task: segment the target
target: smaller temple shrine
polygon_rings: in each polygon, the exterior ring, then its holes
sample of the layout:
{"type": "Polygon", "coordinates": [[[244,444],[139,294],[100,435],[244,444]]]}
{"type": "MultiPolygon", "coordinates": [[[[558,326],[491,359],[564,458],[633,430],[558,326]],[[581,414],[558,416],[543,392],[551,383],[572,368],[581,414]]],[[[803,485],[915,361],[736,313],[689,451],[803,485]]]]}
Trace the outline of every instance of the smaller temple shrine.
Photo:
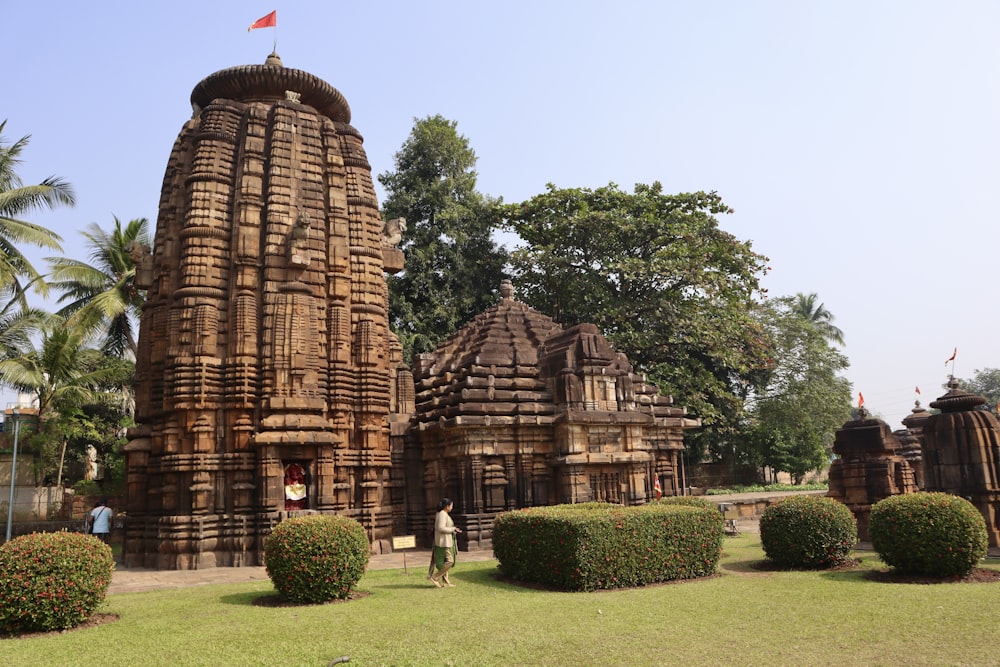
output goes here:
{"type": "Polygon", "coordinates": [[[925,482],[923,490],[950,493],[967,499],[975,505],[985,517],[990,547],[1000,547],[1000,423],[991,411],[977,408],[986,404],[986,398],[960,390],[956,379],[950,378],[947,393],[929,404],[941,412],[928,416],[923,427],[923,458],[925,482]]]}
{"type": "Polygon", "coordinates": [[[419,536],[428,532],[433,508],[442,496],[454,500],[453,518],[464,530],[460,538],[461,549],[490,549],[493,519],[500,512],[532,506],[599,501],[635,506],[662,495],[680,495],[684,486],[682,431],[700,425],[634,371],[624,355],[615,351],[592,323],[567,328],[515,299],[510,281],[502,282],[500,302],[447,339],[434,353],[421,355],[414,370],[416,389],[414,425],[408,439],[408,489],[422,489],[423,495],[409,494],[409,518],[422,517],[428,525],[413,527],[419,536]]]}
{"type": "Polygon", "coordinates": [[[918,489],[923,490],[925,486],[923,468],[923,427],[931,413],[921,406],[920,401],[915,401],[914,407],[909,415],[901,421],[904,428],[893,432],[901,444],[900,454],[907,460],[913,470],[916,484],[918,489]]]}
{"type": "Polygon", "coordinates": [[[872,505],[889,496],[918,491],[913,471],[908,461],[901,454],[902,445],[884,421],[868,417],[867,411],[861,408],[858,420],[847,422],[835,435],[833,453],[839,456],[830,466],[828,496],[846,504],[857,520],[858,536],[861,541],[867,541],[869,520],[872,505]]]}

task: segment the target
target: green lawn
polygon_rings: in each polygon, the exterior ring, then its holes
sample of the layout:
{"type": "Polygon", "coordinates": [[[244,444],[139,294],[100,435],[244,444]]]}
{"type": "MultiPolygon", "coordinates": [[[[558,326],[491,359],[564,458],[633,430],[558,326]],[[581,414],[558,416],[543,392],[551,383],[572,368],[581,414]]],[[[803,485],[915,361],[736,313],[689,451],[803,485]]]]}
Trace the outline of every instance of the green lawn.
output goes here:
{"type": "Polygon", "coordinates": [[[421,568],[369,572],[358,586],[371,596],[346,603],[299,607],[261,607],[250,604],[254,598],[274,593],[268,582],[194,587],[186,589],[109,596],[103,611],[121,615],[118,622],[53,636],[0,640],[0,665],[125,665],[252,665],[325,666],[334,656],[349,655],[353,665],[534,665],[584,667],[594,665],[834,665],[838,667],[869,665],[1000,665],[1000,651],[994,641],[1000,610],[1000,584],[887,584],[865,580],[864,571],[883,567],[873,554],[861,553],[861,569],[833,572],[763,572],[751,567],[763,557],[756,534],[726,539],[721,576],[705,580],[615,592],[561,593],[520,588],[494,580],[495,563],[459,563],[452,575],[456,588],[437,590],[422,577],[421,568]]]}

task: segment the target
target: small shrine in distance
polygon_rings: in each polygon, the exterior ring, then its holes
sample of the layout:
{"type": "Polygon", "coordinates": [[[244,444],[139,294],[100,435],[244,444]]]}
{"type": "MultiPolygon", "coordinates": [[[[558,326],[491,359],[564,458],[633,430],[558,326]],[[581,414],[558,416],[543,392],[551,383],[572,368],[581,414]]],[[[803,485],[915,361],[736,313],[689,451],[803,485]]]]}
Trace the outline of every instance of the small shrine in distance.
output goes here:
{"type": "Polygon", "coordinates": [[[835,435],[833,451],[839,458],[832,462],[829,473],[829,488],[827,496],[846,504],[856,518],[859,540],[865,541],[869,540],[868,530],[871,507],[878,501],[893,495],[916,492],[918,488],[910,464],[900,453],[902,445],[884,421],[868,417],[868,412],[861,407],[859,419],[847,422],[835,435]]]}
{"type": "Polygon", "coordinates": [[[924,423],[922,432],[923,440],[924,490],[945,492],[965,498],[978,508],[985,518],[990,547],[1000,547],[1000,423],[991,411],[975,409],[987,402],[985,398],[960,390],[956,379],[950,378],[947,393],[930,403],[930,407],[939,409],[940,413],[929,416],[924,423]]]}
{"type": "Polygon", "coordinates": [[[909,415],[901,421],[904,428],[894,432],[901,444],[900,454],[907,460],[913,470],[916,485],[919,490],[923,490],[925,485],[923,470],[923,426],[931,413],[921,406],[919,401],[916,401],[914,407],[909,415]]]}
{"type": "Polygon", "coordinates": [[[421,355],[416,368],[415,428],[407,448],[418,447],[420,467],[409,470],[408,481],[423,487],[423,497],[410,497],[424,506],[412,515],[425,517],[442,496],[454,500],[453,518],[466,531],[459,538],[464,549],[490,548],[493,520],[497,513],[530,506],[599,501],[635,506],[656,497],[657,484],[664,495],[680,495],[684,486],[682,431],[700,425],[633,371],[625,356],[615,351],[592,323],[566,328],[515,299],[511,282],[503,281],[500,302],[447,339],[435,352],[421,355]]]}

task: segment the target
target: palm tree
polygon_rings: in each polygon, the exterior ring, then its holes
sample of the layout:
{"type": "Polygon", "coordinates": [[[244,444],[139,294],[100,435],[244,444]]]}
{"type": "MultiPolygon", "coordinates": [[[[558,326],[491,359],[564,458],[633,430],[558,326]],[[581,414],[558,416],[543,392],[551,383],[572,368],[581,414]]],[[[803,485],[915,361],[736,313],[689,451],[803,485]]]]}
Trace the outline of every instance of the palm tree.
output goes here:
{"type": "Polygon", "coordinates": [[[45,284],[40,275],[30,262],[18,249],[17,245],[26,243],[61,251],[61,237],[45,227],[19,219],[24,215],[40,208],[53,208],[59,205],[75,205],[75,197],[72,187],[61,179],[53,176],[47,178],[37,185],[24,185],[15,170],[21,162],[20,155],[29,142],[30,136],[25,136],[12,144],[7,145],[2,135],[6,120],[0,123],[0,293],[5,293],[25,306],[24,290],[33,284],[37,290],[44,292],[45,284]],[[27,279],[28,285],[21,285],[21,279],[27,279]]]}
{"type": "Polygon", "coordinates": [[[51,315],[38,325],[36,338],[41,338],[37,346],[30,345],[14,356],[0,359],[0,385],[37,397],[38,434],[45,440],[61,439],[63,451],[59,458],[59,483],[62,476],[62,462],[64,457],[66,440],[65,435],[58,433],[49,433],[46,427],[50,412],[66,407],[100,401],[108,388],[120,384],[121,371],[118,367],[104,363],[105,357],[100,351],[84,346],[88,335],[82,328],[70,326],[60,317],[51,315]]]}
{"type": "Polygon", "coordinates": [[[826,309],[822,302],[817,305],[818,297],[816,293],[805,294],[797,293],[792,311],[812,323],[828,341],[834,342],[840,345],[844,345],[844,334],[841,329],[832,324],[834,317],[831,312],[826,309]]]}
{"type": "Polygon", "coordinates": [[[90,251],[90,263],[63,257],[47,258],[51,268],[50,285],[63,293],[58,302],[68,302],[57,314],[68,318],[72,325],[80,325],[86,333],[100,336],[100,348],[108,355],[134,360],[136,344],[135,333],[145,295],[135,284],[136,266],[128,251],[132,244],[148,245],[148,222],[146,218],[133,219],[123,228],[121,221],[114,216],[114,226],[110,233],[92,222],[83,233],[90,251]]]}

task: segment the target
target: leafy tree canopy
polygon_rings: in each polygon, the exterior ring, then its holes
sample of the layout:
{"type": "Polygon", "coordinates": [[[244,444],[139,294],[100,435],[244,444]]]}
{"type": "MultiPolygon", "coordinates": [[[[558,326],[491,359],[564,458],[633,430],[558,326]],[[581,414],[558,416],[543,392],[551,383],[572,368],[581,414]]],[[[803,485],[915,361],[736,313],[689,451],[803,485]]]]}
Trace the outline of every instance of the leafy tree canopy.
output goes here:
{"type": "Polygon", "coordinates": [[[702,420],[704,428],[687,440],[695,458],[722,442],[738,424],[745,397],[763,378],[769,352],[758,321],[751,315],[754,302],[763,294],[758,282],[765,272],[767,259],[752,250],[751,245],[720,229],[716,216],[732,211],[715,192],[665,195],[660,184],[637,185],[631,194],[612,184],[596,189],[562,189],[550,184],[545,193],[502,209],[506,226],[524,241],[512,254],[512,265],[519,298],[568,326],[583,322],[595,323],[618,350],[625,353],[636,368],[702,420]]]}
{"type": "Polygon", "coordinates": [[[377,176],[387,193],[382,210],[383,219],[406,218],[406,229],[401,247],[406,256],[404,273],[389,278],[390,322],[404,349],[404,357],[409,361],[418,353],[433,351],[441,341],[495,302],[508,253],[492,239],[498,223],[494,211],[496,202],[476,191],[475,154],[466,138],[457,132],[457,123],[437,115],[416,120],[411,134],[395,157],[395,170],[377,176]]]}
{"type": "Polygon", "coordinates": [[[35,334],[30,336],[29,345],[10,357],[0,358],[0,385],[38,397],[37,432],[30,438],[30,445],[40,457],[45,477],[60,482],[67,443],[66,416],[87,405],[109,401],[116,403],[107,393],[115,397],[123,412],[127,409],[122,400],[122,389],[134,374],[134,366],[131,362],[110,357],[83,344],[87,334],[80,328],[68,325],[61,317],[50,315],[41,321],[35,334]],[[38,344],[30,343],[37,338],[38,344]]]}
{"type": "Polygon", "coordinates": [[[774,355],[767,383],[749,402],[749,423],[743,434],[741,451],[748,461],[778,471],[789,472],[799,482],[809,471],[821,469],[828,462],[835,431],[851,418],[851,388],[849,382],[838,374],[849,366],[847,358],[830,344],[827,329],[799,309],[801,294],[769,301],[758,308],[757,315],[766,336],[771,343],[774,355]]]}

